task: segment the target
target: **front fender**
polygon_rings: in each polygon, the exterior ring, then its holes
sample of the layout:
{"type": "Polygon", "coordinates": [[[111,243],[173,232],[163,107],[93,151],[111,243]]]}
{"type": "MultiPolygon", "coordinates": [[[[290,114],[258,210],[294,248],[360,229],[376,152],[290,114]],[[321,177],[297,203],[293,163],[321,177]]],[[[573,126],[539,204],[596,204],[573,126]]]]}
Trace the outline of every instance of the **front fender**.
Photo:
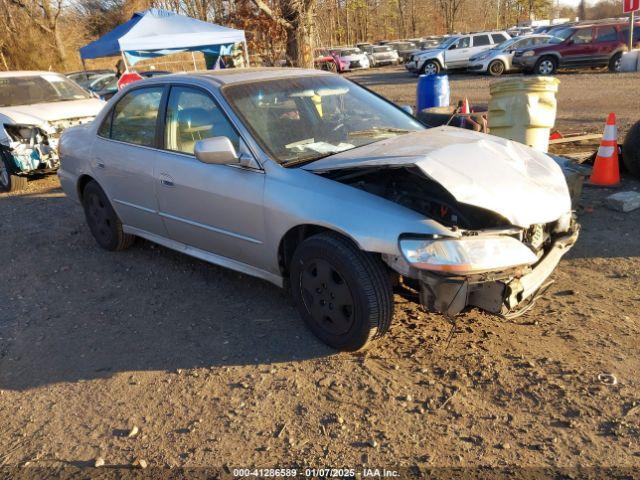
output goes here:
{"type": "Polygon", "coordinates": [[[409,209],[382,198],[355,188],[298,168],[289,169],[277,167],[280,171],[271,171],[267,173],[264,198],[266,232],[270,251],[275,256],[269,264],[277,265],[277,247],[285,233],[298,225],[315,225],[336,231],[350,238],[364,251],[392,255],[399,255],[398,241],[401,234],[438,235],[456,237],[460,235],[446,228],[437,222],[409,209]]]}

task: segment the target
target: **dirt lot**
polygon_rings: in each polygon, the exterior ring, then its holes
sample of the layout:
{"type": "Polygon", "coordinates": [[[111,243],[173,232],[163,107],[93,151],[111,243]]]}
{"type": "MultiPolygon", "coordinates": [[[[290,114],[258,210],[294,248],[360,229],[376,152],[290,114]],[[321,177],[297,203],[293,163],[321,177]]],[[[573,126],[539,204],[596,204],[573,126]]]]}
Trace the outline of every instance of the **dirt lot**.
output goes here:
{"type": "MultiPolygon", "coordinates": [[[[55,177],[29,183],[29,190],[19,195],[0,194],[0,466],[28,465],[55,468],[91,465],[101,456],[107,465],[127,466],[142,458],[152,467],[363,467],[412,467],[403,476],[428,467],[580,467],[607,466],[640,469],[640,363],[638,352],[640,321],[640,210],[626,214],[610,212],[601,203],[608,190],[586,189],[579,210],[583,236],[554,276],[556,283],[530,314],[508,322],[474,310],[458,319],[450,342],[451,324],[442,316],[422,313],[416,304],[398,298],[397,314],[390,334],[368,353],[360,355],[337,354],[322,345],[305,329],[286,296],[270,284],[198,261],[141,240],[122,254],[99,250],[86,227],[81,208],[64,196],[55,177]],[[607,384],[599,374],[615,374],[616,385],[607,384]],[[127,434],[134,425],[140,432],[128,438],[127,434]]],[[[614,111],[627,123],[638,117],[638,76],[561,75],[560,128],[599,131],[607,112],[614,111]]],[[[400,104],[412,102],[416,80],[397,68],[355,76],[400,104]]],[[[454,97],[465,94],[475,103],[488,100],[488,78],[454,78],[454,97]]],[[[640,189],[640,183],[625,179],[624,188],[640,189]]]]}

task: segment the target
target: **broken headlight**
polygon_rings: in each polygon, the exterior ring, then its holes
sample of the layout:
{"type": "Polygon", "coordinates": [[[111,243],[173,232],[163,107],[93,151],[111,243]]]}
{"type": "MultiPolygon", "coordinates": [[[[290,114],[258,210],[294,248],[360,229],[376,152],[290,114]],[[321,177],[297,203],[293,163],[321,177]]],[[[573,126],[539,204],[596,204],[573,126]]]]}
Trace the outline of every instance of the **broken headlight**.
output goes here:
{"type": "Polygon", "coordinates": [[[531,265],[538,260],[535,254],[526,246],[515,238],[504,236],[479,236],[475,237],[456,239],[401,239],[400,246],[404,257],[414,268],[437,271],[445,273],[468,274],[503,270],[524,265],[531,265]]]}

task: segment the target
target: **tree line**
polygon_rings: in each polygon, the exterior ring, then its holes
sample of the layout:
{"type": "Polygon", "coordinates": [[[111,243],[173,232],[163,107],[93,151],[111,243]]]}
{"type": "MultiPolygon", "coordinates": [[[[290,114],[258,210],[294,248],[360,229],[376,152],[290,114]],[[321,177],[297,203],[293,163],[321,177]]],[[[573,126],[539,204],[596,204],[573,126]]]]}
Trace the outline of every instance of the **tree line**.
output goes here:
{"type": "Polygon", "coordinates": [[[313,66],[314,48],[339,45],[352,45],[359,42],[411,38],[457,32],[508,28],[525,19],[562,17],[573,18],[581,11],[583,18],[600,18],[620,15],[620,1],[603,0],[593,5],[582,5],[576,9],[558,6],[557,0],[0,0],[0,68],[5,70],[28,69],[46,69],[65,71],[81,68],[78,48],[128,20],[134,12],[152,7],[165,9],[203,20],[245,30],[253,63],[270,65],[285,62],[292,65],[313,66]]]}

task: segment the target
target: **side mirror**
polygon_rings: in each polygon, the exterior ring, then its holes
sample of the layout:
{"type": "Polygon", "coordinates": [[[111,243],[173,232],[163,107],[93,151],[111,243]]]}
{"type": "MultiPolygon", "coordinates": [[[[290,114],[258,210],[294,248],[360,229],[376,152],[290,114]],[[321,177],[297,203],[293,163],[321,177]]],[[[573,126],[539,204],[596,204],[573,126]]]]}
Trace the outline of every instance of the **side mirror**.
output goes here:
{"type": "Polygon", "coordinates": [[[408,105],[402,105],[400,108],[404,111],[410,115],[414,116],[414,110],[412,106],[408,105]]]}
{"type": "Polygon", "coordinates": [[[453,50],[457,48],[457,44],[454,44],[450,46],[449,49],[449,50],[453,50]]]}
{"type": "Polygon", "coordinates": [[[240,160],[235,148],[228,137],[218,136],[220,137],[213,137],[202,140],[196,142],[194,149],[195,157],[201,162],[207,164],[222,164],[226,165],[231,164],[239,164],[240,160]]]}

